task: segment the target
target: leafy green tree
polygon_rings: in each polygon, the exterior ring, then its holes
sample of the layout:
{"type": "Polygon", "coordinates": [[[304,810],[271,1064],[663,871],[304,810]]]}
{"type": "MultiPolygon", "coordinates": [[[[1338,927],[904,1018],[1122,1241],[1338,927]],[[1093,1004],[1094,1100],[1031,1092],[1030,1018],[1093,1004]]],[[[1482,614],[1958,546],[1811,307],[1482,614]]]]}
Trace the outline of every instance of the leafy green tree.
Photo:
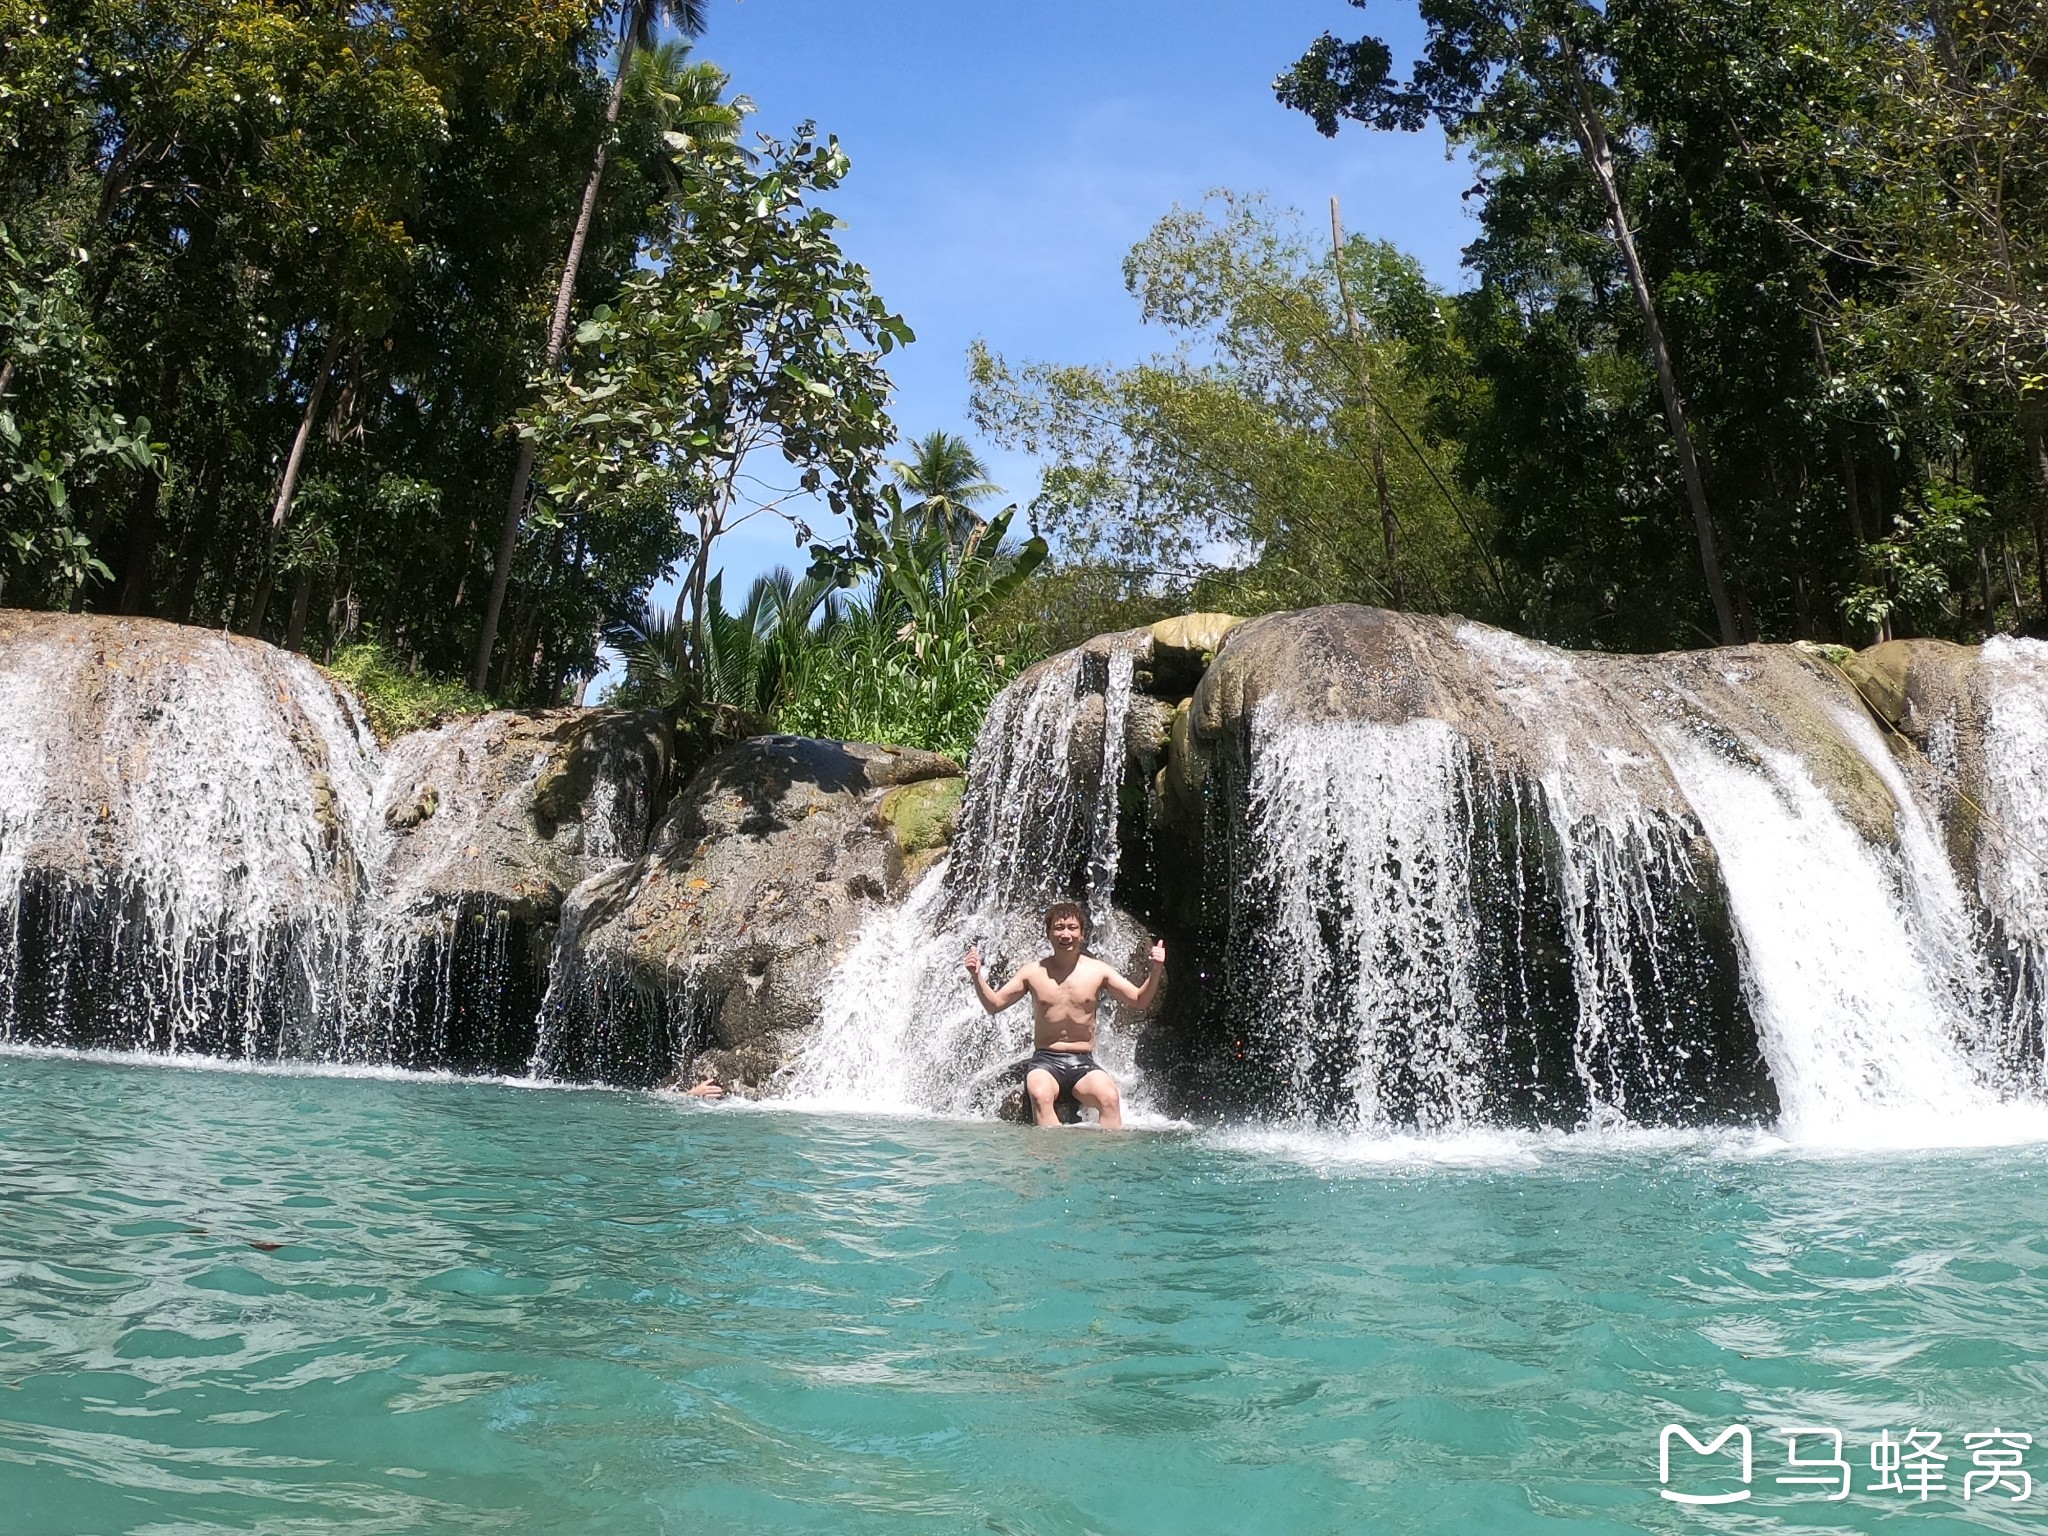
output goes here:
{"type": "Polygon", "coordinates": [[[683,588],[688,626],[698,645],[708,644],[711,582],[720,538],[733,527],[761,514],[790,517],[801,543],[810,534],[790,506],[798,494],[822,494],[835,514],[854,515],[872,506],[891,429],[885,410],[890,387],[881,359],[911,333],[872,291],[865,270],[844,257],[831,215],[808,201],[838,184],[848,165],[840,148],[806,127],[790,143],[764,139],[758,165],[730,155],[691,167],[665,233],[612,306],[603,306],[579,328],[572,368],[550,381],[526,432],[545,456],[545,498],[551,518],[581,517],[615,506],[658,505],[693,527],[683,588]],[[770,460],[778,458],[797,478],[791,491],[759,491],[770,460]]]}
{"type": "Polygon", "coordinates": [[[982,347],[970,359],[975,420],[985,434],[1047,461],[1032,520],[1060,548],[1062,560],[1123,573],[1132,599],[1165,589],[1244,613],[1346,599],[1479,614],[1501,612],[1500,574],[1492,566],[1490,512],[1452,484],[1453,458],[1425,424],[1432,379],[1454,368],[1460,349],[1449,308],[1408,257],[1365,240],[1346,241],[1339,256],[1311,244],[1294,220],[1256,199],[1217,193],[1202,209],[1175,209],[1128,256],[1124,276],[1146,319],[1167,329],[1180,345],[1174,353],[1125,371],[1043,364],[1014,367],[982,347]]]}
{"type": "MultiPolygon", "coordinates": [[[[601,130],[561,266],[543,357],[544,375],[552,375],[560,365],[567,342],[584,252],[592,231],[636,52],[653,42],[658,20],[665,18],[687,36],[701,35],[705,25],[704,0],[626,0],[621,9],[613,79],[601,130]]],[[[536,443],[523,435],[513,476],[493,571],[492,583],[483,614],[471,679],[472,689],[485,688],[512,566],[526,512],[536,443]]]]}
{"type": "Polygon", "coordinates": [[[97,337],[85,323],[78,256],[49,270],[35,271],[0,224],[0,369],[0,592],[15,600],[69,602],[92,576],[106,574],[77,518],[78,497],[109,471],[148,469],[155,456],[146,419],[130,423],[110,406],[112,373],[97,337]]]}
{"type": "Polygon", "coordinates": [[[1455,143],[1478,145],[1492,155],[1538,154],[1570,145],[1597,195],[1638,309],[1692,514],[1702,572],[1724,645],[1742,637],[1722,570],[1719,543],[1668,330],[1636,239],[1626,181],[1631,145],[1615,127],[1621,89],[1614,39],[1615,9],[1580,0],[1420,0],[1427,35],[1423,53],[1405,82],[1394,78],[1390,48],[1376,37],[1344,44],[1327,32],[1275,86],[1282,103],[1306,111],[1327,136],[1347,117],[1381,129],[1414,130],[1433,120],[1455,143]]]}

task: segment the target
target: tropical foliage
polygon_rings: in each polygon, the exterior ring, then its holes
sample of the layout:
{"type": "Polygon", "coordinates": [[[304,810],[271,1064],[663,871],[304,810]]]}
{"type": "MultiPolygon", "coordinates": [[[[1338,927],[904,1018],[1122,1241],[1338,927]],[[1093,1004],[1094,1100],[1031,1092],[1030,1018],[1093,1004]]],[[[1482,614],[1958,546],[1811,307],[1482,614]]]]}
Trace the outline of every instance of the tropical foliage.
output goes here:
{"type": "Polygon", "coordinates": [[[1451,308],[1408,257],[1369,240],[1314,243],[1295,218],[1256,199],[1217,193],[1201,209],[1174,209],[1128,257],[1124,277],[1146,320],[1166,328],[1176,351],[1129,370],[1011,363],[980,347],[971,359],[975,419],[995,439],[1042,456],[1048,465],[1031,517],[1058,545],[1065,565],[1121,575],[1129,598],[1175,591],[1194,604],[1250,612],[1337,600],[1492,615],[1501,611],[1489,513],[1454,487],[1452,455],[1424,431],[1429,371],[1458,346],[1451,308]]]}
{"type": "Polygon", "coordinates": [[[937,432],[912,445],[912,459],[896,464],[897,482],[882,491],[887,516],[860,515],[848,547],[815,546],[818,563],[801,579],[782,569],[756,579],[736,612],[726,611],[720,574],[710,577],[701,611],[701,640],[686,616],[694,602],[686,587],[673,615],[647,611],[616,634],[628,664],[625,682],[612,695],[615,702],[666,707],[720,735],[775,729],[920,747],[965,757],[990,702],[1022,659],[1003,647],[994,620],[1046,559],[1046,544],[1035,536],[1012,548],[1007,543],[1014,507],[983,520],[973,505],[996,491],[979,461],[959,438],[937,432]],[[921,498],[906,507],[905,491],[921,498]]]}
{"type": "Polygon", "coordinates": [[[1746,637],[1844,639],[2048,628],[2048,455],[2043,454],[2048,303],[2048,41],[2035,3],[1938,0],[1610,0],[1420,0],[1425,43],[1405,74],[1382,39],[1323,36],[1276,86],[1327,133],[1350,119],[1387,131],[1438,125],[1479,169],[1480,233],[1466,257],[1478,284],[1450,306],[1461,350],[1427,371],[1430,428],[1454,455],[1459,483],[1494,508],[1515,623],[1577,644],[1647,647],[1746,637]]]}
{"type": "Polygon", "coordinates": [[[974,351],[972,413],[984,436],[1039,458],[1044,481],[1024,512],[987,513],[996,488],[965,440],[932,433],[890,459],[888,358],[911,334],[844,251],[824,206],[849,167],[829,134],[745,135],[750,103],[690,47],[706,16],[694,0],[413,0],[320,10],[274,0],[0,0],[0,602],[151,615],[256,634],[354,669],[401,711],[574,697],[612,634],[631,656],[625,695],[663,704],[711,735],[769,723],[964,750],[986,701],[1024,655],[1190,604],[1248,612],[1339,599],[1490,618],[1563,643],[1629,649],[1755,639],[2048,632],[2048,34],[2029,0],[1418,0],[1423,43],[1414,61],[1345,28],[1314,41],[1275,88],[1319,130],[1440,131],[1475,170],[1468,287],[1443,292],[1401,251],[1344,231],[1337,207],[1293,213],[1240,194],[1168,211],[1125,264],[1131,298],[1168,344],[1136,367],[1088,367],[974,351]],[[756,585],[729,613],[723,566],[734,527],[781,517],[812,568],[756,585]],[[682,601],[649,615],[649,594],[673,578],[682,601]]]}
{"type": "Polygon", "coordinates": [[[700,598],[717,560],[717,534],[750,510],[719,490],[746,451],[773,436],[792,478],[871,504],[890,440],[880,353],[909,336],[837,250],[832,222],[812,202],[847,174],[838,146],[807,128],[785,142],[739,143],[748,102],[686,47],[702,8],[640,0],[417,0],[325,10],[273,0],[0,0],[0,601],[150,615],[238,630],[329,658],[374,634],[385,663],[406,673],[460,676],[513,703],[563,699],[599,667],[599,641],[677,562],[694,557],[700,598]],[[615,468],[626,451],[642,454],[654,485],[626,484],[615,468]]]}

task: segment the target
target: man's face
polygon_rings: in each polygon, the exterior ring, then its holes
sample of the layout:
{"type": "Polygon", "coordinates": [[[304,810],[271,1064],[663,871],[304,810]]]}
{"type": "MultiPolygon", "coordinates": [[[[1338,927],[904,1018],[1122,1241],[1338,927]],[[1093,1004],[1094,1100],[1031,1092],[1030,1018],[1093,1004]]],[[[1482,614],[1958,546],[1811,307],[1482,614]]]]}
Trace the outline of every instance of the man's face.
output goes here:
{"type": "Polygon", "coordinates": [[[1081,919],[1068,913],[1051,918],[1048,924],[1048,936],[1055,950],[1064,953],[1078,950],[1081,946],[1083,933],[1081,919]]]}

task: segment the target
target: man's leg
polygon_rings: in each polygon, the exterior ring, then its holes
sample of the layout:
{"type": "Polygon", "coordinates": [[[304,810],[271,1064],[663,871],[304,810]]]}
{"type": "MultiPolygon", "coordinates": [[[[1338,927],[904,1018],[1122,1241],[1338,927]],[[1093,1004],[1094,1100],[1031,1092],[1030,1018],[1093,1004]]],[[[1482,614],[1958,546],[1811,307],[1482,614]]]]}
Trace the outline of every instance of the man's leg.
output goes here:
{"type": "Polygon", "coordinates": [[[1073,1088],[1074,1095],[1083,1105],[1095,1108],[1098,1112],[1100,1126],[1104,1128],[1121,1128],[1123,1124],[1121,1113],[1120,1090],[1114,1078],[1105,1070],[1097,1068],[1080,1079],[1073,1088]]]}
{"type": "Polygon", "coordinates": [[[1055,1126],[1059,1123],[1056,1110],[1058,1083],[1053,1074],[1043,1068],[1035,1068],[1026,1075],[1025,1088],[1035,1124],[1039,1126],[1055,1126]]]}

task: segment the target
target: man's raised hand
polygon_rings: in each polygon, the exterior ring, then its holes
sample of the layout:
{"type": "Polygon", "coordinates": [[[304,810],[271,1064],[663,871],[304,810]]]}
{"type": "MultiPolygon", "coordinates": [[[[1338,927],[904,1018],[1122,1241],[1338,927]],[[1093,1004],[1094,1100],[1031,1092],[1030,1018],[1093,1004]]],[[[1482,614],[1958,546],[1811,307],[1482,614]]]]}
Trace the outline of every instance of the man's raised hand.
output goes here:
{"type": "Polygon", "coordinates": [[[1155,937],[1150,945],[1149,956],[1151,963],[1155,968],[1164,965],[1166,957],[1166,947],[1163,939],[1155,937]]]}
{"type": "Polygon", "coordinates": [[[982,960],[977,945],[971,945],[967,951],[964,963],[966,972],[972,977],[979,979],[982,969],[982,960]]]}

